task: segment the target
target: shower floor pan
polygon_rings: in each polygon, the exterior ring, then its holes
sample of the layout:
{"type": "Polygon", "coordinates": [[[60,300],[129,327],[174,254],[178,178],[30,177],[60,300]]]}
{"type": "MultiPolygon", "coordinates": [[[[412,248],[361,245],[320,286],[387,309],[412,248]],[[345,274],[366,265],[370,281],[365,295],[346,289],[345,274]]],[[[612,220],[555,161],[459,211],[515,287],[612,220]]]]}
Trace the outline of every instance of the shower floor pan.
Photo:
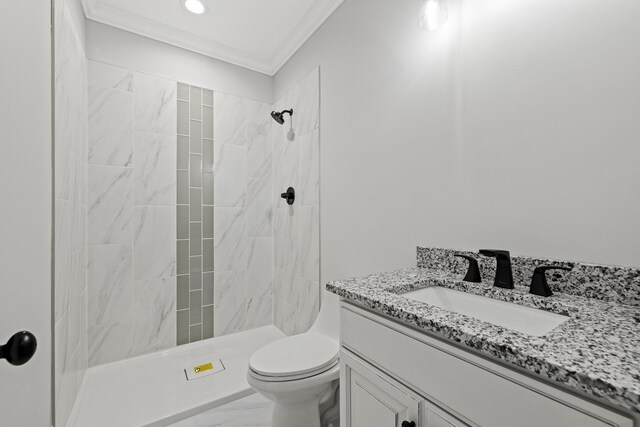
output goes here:
{"type": "Polygon", "coordinates": [[[246,376],[249,356],[260,347],[284,336],[275,326],[268,326],[228,335],[181,346],[168,350],[91,368],[87,371],[77,400],[68,423],[68,427],[154,427],[166,426],[205,411],[252,394],[253,391],[246,381],[246,376]],[[186,381],[185,368],[217,359],[223,360],[225,370],[196,380],[186,381]]]}

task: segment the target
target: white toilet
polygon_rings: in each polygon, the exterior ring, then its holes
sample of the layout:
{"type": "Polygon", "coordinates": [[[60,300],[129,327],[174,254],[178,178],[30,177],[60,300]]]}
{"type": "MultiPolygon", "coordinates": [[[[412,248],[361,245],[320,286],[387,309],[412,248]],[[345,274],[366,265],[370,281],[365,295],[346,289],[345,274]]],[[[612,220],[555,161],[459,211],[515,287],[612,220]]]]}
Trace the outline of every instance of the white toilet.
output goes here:
{"type": "Polygon", "coordinates": [[[338,405],[336,391],[338,387],[339,373],[339,297],[324,290],[321,309],[317,319],[308,332],[274,341],[253,353],[249,359],[248,382],[256,391],[274,403],[271,427],[321,427],[321,415],[324,423],[338,417],[338,405]]]}

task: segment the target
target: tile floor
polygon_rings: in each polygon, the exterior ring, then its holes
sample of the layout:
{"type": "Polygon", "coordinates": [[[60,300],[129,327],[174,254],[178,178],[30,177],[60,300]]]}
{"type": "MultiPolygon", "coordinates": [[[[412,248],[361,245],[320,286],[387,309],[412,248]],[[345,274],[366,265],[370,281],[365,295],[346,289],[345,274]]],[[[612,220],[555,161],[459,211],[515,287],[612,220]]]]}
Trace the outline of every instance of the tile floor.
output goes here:
{"type": "Polygon", "coordinates": [[[241,399],[227,404],[171,425],[170,427],[269,427],[271,419],[272,403],[257,393],[241,399]]]}

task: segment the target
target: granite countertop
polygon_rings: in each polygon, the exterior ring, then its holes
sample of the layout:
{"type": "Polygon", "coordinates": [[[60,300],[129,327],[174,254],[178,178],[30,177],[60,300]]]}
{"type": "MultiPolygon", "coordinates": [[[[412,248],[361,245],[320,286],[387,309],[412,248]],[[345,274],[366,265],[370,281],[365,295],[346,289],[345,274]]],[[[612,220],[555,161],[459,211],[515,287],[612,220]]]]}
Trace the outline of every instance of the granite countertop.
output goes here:
{"type": "Polygon", "coordinates": [[[462,281],[459,275],[436,269],[412,268],[345,280],[328,282],[328,290],[361,306],[392,317],[400,321],[501,360],[506,364],[523,368],[539,376],[635,412],[640,412],[640,311],[638,307],[617,302],[603,301],[576,295],[557,293],[547,298],[531,295],[526,288],[519,286],[511,290],[492,287],[492,282],[477,284],[462,281]],[[410,299],[397,294],[430,286],[441,286],[569,316],[568,320],[542,337],[535,337],[410,299]]]}

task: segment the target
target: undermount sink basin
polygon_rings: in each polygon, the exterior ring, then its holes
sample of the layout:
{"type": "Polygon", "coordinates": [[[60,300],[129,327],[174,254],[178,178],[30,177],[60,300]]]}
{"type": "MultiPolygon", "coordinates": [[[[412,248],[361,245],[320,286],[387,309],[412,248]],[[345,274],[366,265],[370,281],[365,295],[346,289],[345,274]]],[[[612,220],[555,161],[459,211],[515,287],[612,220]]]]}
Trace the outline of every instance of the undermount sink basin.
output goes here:
{"type": "Polygon", "coordinates": [[[534,336],[543,336],[566,321],[569,317],[549,312],[459,291],[448,288],[433,286],[401,294],[405,297],[426,303],[437,307],[468,316],[500,326],[534,336]]]}

